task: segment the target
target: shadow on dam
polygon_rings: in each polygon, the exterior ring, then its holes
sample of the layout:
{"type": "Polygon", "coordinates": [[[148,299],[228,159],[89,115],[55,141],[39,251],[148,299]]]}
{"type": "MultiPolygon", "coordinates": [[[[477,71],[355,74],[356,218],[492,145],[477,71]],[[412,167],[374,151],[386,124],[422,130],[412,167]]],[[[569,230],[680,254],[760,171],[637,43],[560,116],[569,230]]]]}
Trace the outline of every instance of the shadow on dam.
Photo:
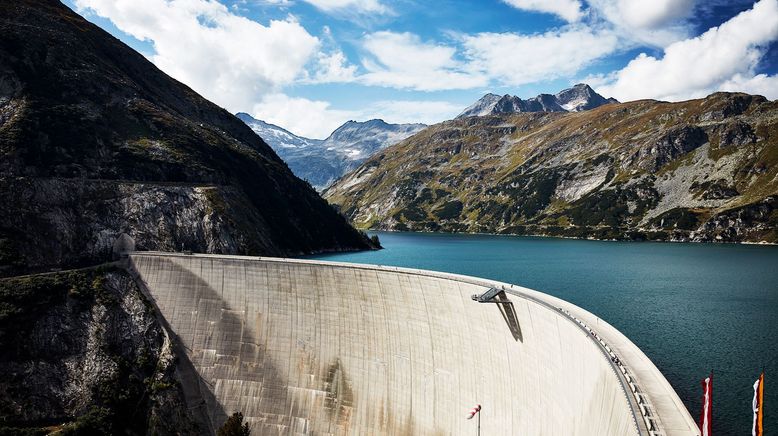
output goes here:
{"type": "Polygon", "coordinates": [[[205,418],[202,425],[213,433],[231,412],[240,411],[259,435],[457,435],[474,433],[475,423],[464,418],[465,412],[477,403],[483,404],[481,434],[638,435],[697,435],[696,426],[673,390],[642,352],[607,323],[568,303],[528,289],[442,273],[299,260],[135,252],[130,255],[130,265],[159,311],[166,329],[175,340],[188,407],[205,418]],[[507,286],[495,304],[481,304],[470,299],[493,286],[507,286]],[[628,365],[617,367],[607,353],[615,353],[628,365]]]}
{"type": "Polygon", "coordinates": [[[506,293],[500,293],[496,298],[500,312],[507,325],[509,330],[516,341],[523,342],[523,339],[520,325],[517,318],[512,304],[505,294],[506,293]]]}
{"type": "MultiPolygon", "coordinates": [[[[216,386],[208,380],[240,380],[238,391],[230,394],[238,398],[246,398],[246,389],[252,398],[259,398],[259,403],[242,402],[225,402],[235,410],[255,419],[251,430],[256,434],[288,434],[285,430],[294,428],[287,415],[288,410],[294,415],[302,414],[287,394],[289,383],[274,366],[271,359],[265,359],[263,347],[245,326],[245,311],[231,307],[220,293],[188,268],[168,259],[160,258],[161,267],[175,280],[175,291],[194,303],[191,313],[189,325],[173,329],[163,315],[161,322],[172,337],[174,349],[179,359],[177,369],[189,410],[202,429],[208,429],[208,434],[215,434],[217,430],[228,417],[224,406],[216,398],[216,386]],[[175,331],[195,332],[191,337],[180,337],[175,331]]],[[[335,418],[342,422],[343,409],[348,405],[350,394],[345,374],[337,361],[330,366],[325,381],[326,387],[332,395],[326,397],[327,409],[342,412],[335,418]]],[[[159,310],[159,304],[145,280],[141,277],[138,283],[159,310]]]]}
{"type": "MultiPolygon", "coordinates": [[[[223,407],[219,404],[214,395],[214,386],[199,374],[192,359],[192,350],[173,330],[165,317],[161,317],[160,321],[170,337],[175,354],[178,359],[176,370],[178,377],[181,381],[186,402],[191,416],[196,420],[199,427],[213,432],[228,416],[223,407]]],[[[196,300],[210,303],[219,306],[223,306],[219,295],[208,285],[186,269],[172,264],[168,266],[172,273],[180,277],[182,282],[188,285],[180,290],[189,294],[196,300]]],[[[217,334],[221,334],[223,325],[233,325],[240,321],[238,317],[228,312],[225,322],[219,320],[214,329],[217,334]]],[[[153,304],[159,309],[156,301],[146,282],[140,277],[135,274],[136,282],[153,304]]],[[[137,271],[131,263],[131,271],[137,274],[137,271]]]]}

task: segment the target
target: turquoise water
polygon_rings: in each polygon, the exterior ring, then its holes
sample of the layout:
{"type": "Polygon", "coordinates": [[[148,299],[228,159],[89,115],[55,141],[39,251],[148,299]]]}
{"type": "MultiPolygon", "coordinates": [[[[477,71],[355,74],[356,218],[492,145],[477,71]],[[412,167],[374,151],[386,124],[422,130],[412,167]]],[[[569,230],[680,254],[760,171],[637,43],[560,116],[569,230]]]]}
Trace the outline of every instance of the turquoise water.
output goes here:
{"type": "Polygon", "coordinates": [[[676,390],[695,419],[699,416],[701,391],[700,380],[714,369],[713,431],[718,435],[750,435],[752,386],[763,366],[765,370],[765,433],[778,433],[778,247],[699,244],[611,242],[504,236],[402,233],[378,232],[385,250],[315,256],[319,259],[410,267],[459,273],[518,284],[565,299],[605,319],[636,343],[652,360],[676,390]]]}

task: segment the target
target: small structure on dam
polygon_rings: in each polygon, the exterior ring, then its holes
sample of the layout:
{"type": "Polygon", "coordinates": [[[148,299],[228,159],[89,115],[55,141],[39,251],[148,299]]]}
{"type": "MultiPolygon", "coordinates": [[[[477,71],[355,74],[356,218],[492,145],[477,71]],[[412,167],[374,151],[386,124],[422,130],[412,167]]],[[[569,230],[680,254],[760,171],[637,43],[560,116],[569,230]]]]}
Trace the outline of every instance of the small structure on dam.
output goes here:
{"type": "Polygon", "coordinates": [[[608,323],[565,301],[522,287],[464,276],[398,268],[301,260],[209,255],[186,255],[135,252],[129,255],[130,269],[156,306],[182,357],[179,367],[189,407],[200,409],[204,427],[215,431],[232,412],[241,411],[258,435],[474,435],[476,423],[465,416],[473,404],[482,404],[481,429],[483,435],[699,435],[697,426],[665,378],[639,349],[608,323]]]}

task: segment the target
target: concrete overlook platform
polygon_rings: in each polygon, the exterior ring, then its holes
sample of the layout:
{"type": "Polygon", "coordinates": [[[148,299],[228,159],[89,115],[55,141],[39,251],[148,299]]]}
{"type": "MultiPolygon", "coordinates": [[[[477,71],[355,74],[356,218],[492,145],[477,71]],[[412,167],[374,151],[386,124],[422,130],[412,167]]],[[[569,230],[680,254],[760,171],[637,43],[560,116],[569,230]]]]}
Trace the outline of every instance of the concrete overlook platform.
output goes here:
{"type": "Polygon", "coordinates": [[[179,366],[188,404],[212,431],[231,413],[241,410],[257,435],[475,435],[475,420],[465,420],[466,412],[477,403],[482,404],[481,435],[699,435],[699,430],[673,389],[649,359],[621,333],[601,319],[565,301],[519,286],[459,275],[389,267],[291,259],[136,252],[129,255],[130,270],[157,307],[183,358],[179,366]],[[503,291],[511,304],[478,303],[470,298],[493,288],[503,291]]]}

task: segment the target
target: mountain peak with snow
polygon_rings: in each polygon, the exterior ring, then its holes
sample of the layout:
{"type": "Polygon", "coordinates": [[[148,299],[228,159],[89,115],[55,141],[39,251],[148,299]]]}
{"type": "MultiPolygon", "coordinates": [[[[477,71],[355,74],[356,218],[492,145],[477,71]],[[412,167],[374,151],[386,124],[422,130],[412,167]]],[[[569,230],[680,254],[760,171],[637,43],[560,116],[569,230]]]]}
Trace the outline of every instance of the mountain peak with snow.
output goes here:
{"type": "Polygon", "coordinates": [[[554,95],[548,94],[543,94],[524,100],[518,97],[507,94],[501,96],[491,93],[486,94],[472,105],[465,109],[457,118],[498,114],[526,112],[574,112],[591,109],[610,103],[618,103],[615,99],[603,97],[597,93],[587,84],[579,83],[570,88],[561,91],[554,95]]]}
{"type": "Polygon", "coordinates": [[[235,114],[270,145],[273,149],[287,164],[296,176],[307,180],[317,189],[324,188],[347,171],[355,167],[379,150],[396,143],[418,132],[427,126],[423,124],[391,124],[379,119],[373,119],[362,122],[353,120],[349,120],[332,132],[325,140],[313,139],[298,136],[280,127],[255,118],[245,113],[235,114]]]}
{"type": "Polygon", "coordinates": [[[554,96],[562,108],[570,112],[574,112],[591,109],[610,103],[619,103],[616,99],[603,97],[592,89],[588,84],[580,83],[572,87],[561,91],[554,96]]]}

